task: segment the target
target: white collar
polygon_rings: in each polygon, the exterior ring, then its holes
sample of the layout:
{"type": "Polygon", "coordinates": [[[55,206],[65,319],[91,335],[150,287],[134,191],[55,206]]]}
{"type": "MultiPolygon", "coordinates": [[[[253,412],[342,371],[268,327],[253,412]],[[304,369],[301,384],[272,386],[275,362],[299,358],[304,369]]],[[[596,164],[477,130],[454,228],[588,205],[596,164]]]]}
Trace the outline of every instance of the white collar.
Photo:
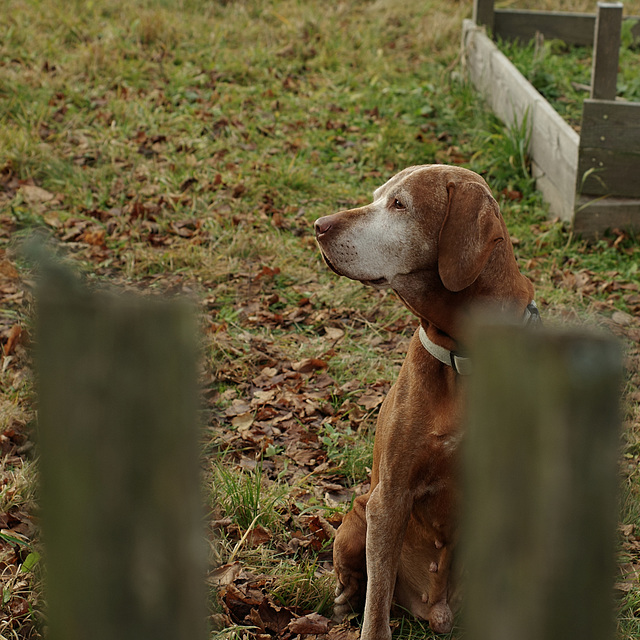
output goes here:
{"type": "MultiPolygon", "coordinates": [[[[441,362],[453,368],[455,372],[461,375],[470,375],[472,371],[472,364],[470,358],[462,356],[435,343],[429,339],[424,328],[420,325],[419,332],[419,337],[423,346],[430,354],[441,362]]],[[[522,324],[526,326],[530,325],[535,325],[541,322],[539,312],[534,300],[527,307],[523,316],[522,324]]]]}
{"type": "Polygon", "coordinates": [[[469,375],[471,372],[471,362],[470,358],[460,356],[449,350],[435,343],[429,339],[424,328],[420,325],[419,332],[419,338],[424,348],[433,356],[441,362],[452,367],[459,375],[469,375]]]}

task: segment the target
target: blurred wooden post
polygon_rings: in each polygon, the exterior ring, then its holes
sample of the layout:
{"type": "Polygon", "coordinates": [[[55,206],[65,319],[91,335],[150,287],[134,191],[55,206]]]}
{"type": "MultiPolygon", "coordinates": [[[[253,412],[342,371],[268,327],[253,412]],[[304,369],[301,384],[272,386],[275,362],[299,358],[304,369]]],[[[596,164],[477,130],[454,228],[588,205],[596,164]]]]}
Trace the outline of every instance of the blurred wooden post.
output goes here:
{"type": "Polygon", "coordinates": [[[474,0],[472,20],[479,26],[485,26],[489,32],[493,32],[494,26],[494,0],[474,0]]]}
{"type": "Polygon", "coordinates": [[[617,461],[619,450],[618,402],[621,377],[621,360],[615,341],[587,333],[545,330],[533,331],[511,326],[488,325],[475,329],[467,439],[465,443],[465,513],[463,533],[464,566],[468,573],[465,596],[466,634],[470,640],[606,640],[613,637],[613,604],[614,550],[617,515],[617,461]]]}
{"type": "Polygon", "coordinates": [[[205,640],[206,618],[204,584],[204,542],[199,484],[195,340],[195,324],[187,305],[85,291],[68,275],[46,278],[38,293],[39,442],[41,458],[41,487],[46,569],[46,595],[50,640],[205,640]]]}
{"type": "Polygon", "coordinates": [[[610,3],[598,2],[598,9],[595,26],[591,90],[590,99],[615,100],[617,93],[617,79],[619,59],[619,52],[621,41],[621,32],[623,4],[619,2],[610,3]]]}

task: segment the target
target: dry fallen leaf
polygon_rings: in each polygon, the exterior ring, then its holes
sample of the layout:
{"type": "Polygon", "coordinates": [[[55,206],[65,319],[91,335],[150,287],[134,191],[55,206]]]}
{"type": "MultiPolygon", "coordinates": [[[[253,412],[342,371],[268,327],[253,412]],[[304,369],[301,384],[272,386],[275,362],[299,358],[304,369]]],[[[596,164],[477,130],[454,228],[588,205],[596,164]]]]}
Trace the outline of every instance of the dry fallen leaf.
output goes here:
{"type": "Polygon", "coordinates": [[[357,399],[357,403],[362,406],[367,410],[371,410],[383,403],[385,396],[382,394],[373,392],[369,392],[362,395],[357,399]]]}
{"type": "Polygon", "coordinates": [[[327,368],[328,363],[322,360],[314,358],[308,358],[292,364],[293,370],[302,373],[309,373],[315,370],[327,368]]]}
{"type": "Polygon", "coordinates": [[[19,324],[14,324],[10,330],[7,342],[4,346],[4,355],[6,356],[11,355],[15,348],[16,344],[18,344],[20,340],[22,333],[22,328],[19,324]]]}
{"type": "Polygon", "coordinates": [[[8,604],[8,608],[12,616],[17,617],[23,616],[29,613],[30,608],[27,600],[19,597],[15,597],[10,600],[8,604]]]}
{"type": "Polygon", "coordinates": [[[278,635],[282,634],[286,629],[294,614],[288,608],[279,606],[274,604],[265,598],[260,604],[258,608],[259,618],[264,625],[265,629],[274,632],[278,635]]]}
{"type": "Polygon", "coordinates": [[[81,241],[91,245],[98,246],[104,246],[105,242],[106,234],[105,230],[98,227],[89,227],[80,237],[81,241]]]}
{"type": "Polygon", "coordinates": [[[331,622],[329,619],[317,613],[312,613],[305,616],[292,620],[288,626],[289,631],[296,634],[324,634],[328,633],[331,622]]]}
{"type": "Polygon", "coordinates": [[[328,338],[333,341],[338,340],[344,336],[345,334],[344,330],[336,327],[325,327],[325,333],[328,338]]]}
{"type": "Polygon", "coordinates": [[[240,431],[246,430],[250,428],[254,421],[254,415],[252,411],[250,411],[245,413],[237,415],[233,418],[231,422],[232,426],[240,431]]]}
{"type": "Polygon", "coordinates": [[[276,396],[276,390],[269,390],[265,391],[259,390],[254,393],[254,395],[250,405],[254,406],[268,403],[274,400],[276,396]]]}
{"type": "Polygon", "coordinates": [[[40,187],[33,185],[22,185],[19,191],[21,193],[28,204],[33,205],[43,204],[52,200],[56,197],[54,194],[40,187]]]}
{"type": "Polygon", "coordinates": [[[621,326],[629,326],[633,322],[633,318],[630,314],[620,311],[615,311],[612,315],[612,321],[617,324],[621,326]]]}
{"type": "Polygon", "coordinates": [[[254,547],[259,546],[268,542],[272,539],[271,533],[266,529],[260,525],[258,525],[253,528],[247,533],[247,540],[250,545],[254,547]]]}
{"type": "Polygon", "coordinates": [[[221,586],[231,584],[236,579],[240,572],[242,567],[240,561],[236,561],[218,567],[209,573],[207,580],[208,583],[214,586],[221,586]]]}
{"type": "Polygon", "coordinates": [[[360,637],[360,630],[351,626],[348,621],[334,626],[329,630],[328,640],[358,640],[360,637]]]}
{"type": "Polygon", "coordinates": [[[6,259],[2,259],[0,262],[0,275],[7,278],[12,279],[18,279],[19,274],[15,267],[6,259]]]}
{"type": "Polygon", "coordinates": [[[246,413],[251,410],[251,405],[243,399],[239,399],[235,398],[232,402],[230,406],[225,410],[225,415],[229,417],[237,416],[246,413]]]}

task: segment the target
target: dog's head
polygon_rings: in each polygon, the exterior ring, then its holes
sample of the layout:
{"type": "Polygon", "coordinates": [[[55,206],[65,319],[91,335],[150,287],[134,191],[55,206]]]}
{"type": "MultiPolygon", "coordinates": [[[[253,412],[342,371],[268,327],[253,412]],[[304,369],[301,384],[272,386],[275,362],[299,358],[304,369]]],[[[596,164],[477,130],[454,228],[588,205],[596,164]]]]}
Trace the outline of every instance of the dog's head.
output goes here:
{"type": "Polygon", "coordinates": [[[432,295],[441,292],[446,295],[465,291],[477,282],[491,260],[506,272],[517,271],[509,237],[497,203],[485,181],[478,174],[463,168],[444,165],[411,166],[399,173],[374,192],[372,204],[320,218],[315,223],[316,237],[326,262],[338,274],[377,287],[394,289],[409,308],[419,315],[423,315],[415,298],[428,287],[432,295]],[[496,248],[502,244],[501,257],[496,260],[496,248]]]}
{"type": "Polygon", "coordinates": [[[448,290],[456,292],[468,287],[476,280],[497,244],[505,240],[505,230],[497,204],[483,178],[468,170],[444,165],[426,165],[407,168],[399,173],[374,192],[374,200],[370,205],[320,218],[315,223],[316,236],[326,262],[338,274],[379,287],[393,287],[397,277],[424,270],[437,269],[443,284],[448,290]]]}

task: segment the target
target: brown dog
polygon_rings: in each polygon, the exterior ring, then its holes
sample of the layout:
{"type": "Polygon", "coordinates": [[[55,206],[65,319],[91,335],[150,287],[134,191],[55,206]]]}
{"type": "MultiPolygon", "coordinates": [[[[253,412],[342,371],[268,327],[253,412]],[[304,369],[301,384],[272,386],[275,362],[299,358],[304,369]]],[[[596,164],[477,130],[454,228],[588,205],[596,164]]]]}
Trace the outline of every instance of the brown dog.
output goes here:
{"type": "Polygon", "coordinates": [[[358,498],[338,529],[334,547],[334,563],[337,579],[334,615],[339,620],[365,602],[362,640],[390,639],[389,617],[392,600],[429,623],[435,632],[448,632],[453,625],[451,563],[455,540],[459,490],[456,466],[461,417],[459,373],[467,373],[469,361],[457,355],[464,313],[469,307],[484,302],[526,316],[536,313],[531,282],[519,272],[505,223],[485,181],[475,173],[457,166],[427,165],[406,168],[374,192],[373,204],[320,218],[315,223],[316,236],[326,262],[337,273],[373,286],[392,288],[408,308],[420,319],[420,328],[414,334],[397,381],[381,407],[377,424],[370,492],[358,498]]]}

